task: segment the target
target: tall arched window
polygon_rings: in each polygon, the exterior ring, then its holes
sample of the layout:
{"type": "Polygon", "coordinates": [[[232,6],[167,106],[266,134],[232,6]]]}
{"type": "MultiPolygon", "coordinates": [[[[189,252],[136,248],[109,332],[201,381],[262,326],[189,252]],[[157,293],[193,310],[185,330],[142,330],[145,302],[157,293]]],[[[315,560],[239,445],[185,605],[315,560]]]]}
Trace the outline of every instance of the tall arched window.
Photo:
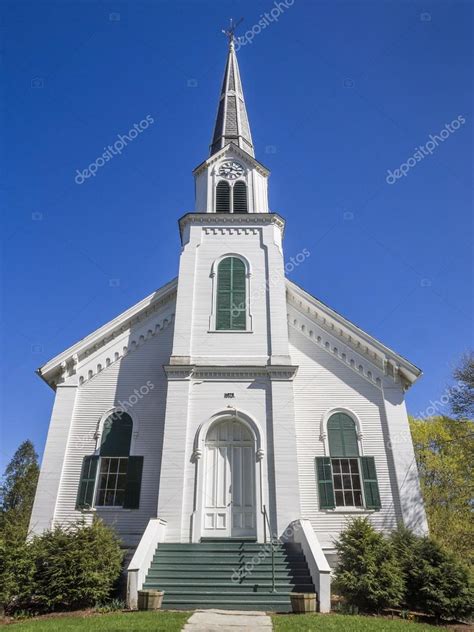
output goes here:
{"type": "Polygon", "coordinates": [[[330,457],[320,457],[316,459],[320,501],[320,507],[324,509],[332,509],[336,507],[364,507],[368,509],[380,509],[380,501],[374,456],[359,456],[359,449],[356,425],[351,416],[342,412],[338,412],[331,415],[327,423],[327,428],[330,457]]]}
{"type": "Polygon", "coordinates": [[[359,507],[363,506],[362,489],[358,459],[359,454],[356,428],[353,419],[344,413],[336,413],[331,416],[327,423],[329,445],[333,475],[334,492],[336,506],[352,506],[359,507]]]}
{"type": "Polygon", "coordinates": [[[221,181],[217,184],[216,191],[216,213],[230,213],[230,185],[225,181],[221,181]]]}
{"type": "Polygon", "coordinates": [[[130,456],[130,450],[133,427],[133,422],[131,416],[123,410],[117,410],[109,415],[104,422],[102,432],[99,454],[84,457],[81,477],[76,508],[80,509],[93,507],[95,497],[95,505],[99,507],[109,507],[138,508],[140,493],[143,462],[143,456],[130,456]]]}
{"type": "Polygon", "coordinates": [[[247,202],[247,188],[245,182],[239,181],[234,184],[233,190],[233,213],[248,213],[247,202]]]}
{"type": "Polygon", "coordinates": [[[216,320],[216,330],[246,330],[246,270],[244,262],[240,259],[236,257],[227,257],[219,263],[217,270],[216,320]]]}

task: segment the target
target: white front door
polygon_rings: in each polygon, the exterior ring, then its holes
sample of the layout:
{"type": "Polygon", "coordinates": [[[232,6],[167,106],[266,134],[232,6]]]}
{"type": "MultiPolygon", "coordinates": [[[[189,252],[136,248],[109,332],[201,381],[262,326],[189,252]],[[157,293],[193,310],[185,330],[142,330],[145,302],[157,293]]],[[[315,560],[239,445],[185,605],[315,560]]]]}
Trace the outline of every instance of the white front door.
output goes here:
{"type": "Polygon", "coordinates": [[[256,536],[255,470],[256,458],[254,438],[245,425],[235,419],[216,423],[210,430],[206,440],[206,452],[204,462],[204,479],[203,520],[202,537],[225,537],[256,536]]]}

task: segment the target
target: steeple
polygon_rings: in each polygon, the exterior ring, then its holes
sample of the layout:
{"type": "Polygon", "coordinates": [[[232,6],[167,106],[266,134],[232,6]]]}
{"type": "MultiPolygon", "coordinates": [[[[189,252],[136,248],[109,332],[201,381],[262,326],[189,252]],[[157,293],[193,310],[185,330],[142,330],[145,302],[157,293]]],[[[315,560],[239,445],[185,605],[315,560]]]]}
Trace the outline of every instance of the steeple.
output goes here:
{"type": "Polygon", "coordinates": [[[229,51],[219,101],[218,109],[210,151],[211,156],[229,143],[233,143],[254,157],[254,151],[248,118],[245,103],[237,58],[234,43],[234,35],[232,29],[227,33],[229,37],[229,51]]]}

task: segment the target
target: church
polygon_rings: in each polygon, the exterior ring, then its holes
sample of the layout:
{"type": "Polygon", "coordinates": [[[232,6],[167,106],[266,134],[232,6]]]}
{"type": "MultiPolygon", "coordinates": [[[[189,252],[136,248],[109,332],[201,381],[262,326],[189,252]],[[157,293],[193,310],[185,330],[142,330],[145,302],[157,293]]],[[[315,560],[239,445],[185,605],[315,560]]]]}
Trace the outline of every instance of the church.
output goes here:
{"type": "Polygon", "coordinates": [[[139,589],[164,589],[164,609],[219,608],[288,611],[290,592],[317,592],[320,612],[330,611],[330,571],[337,564],[336,539],[352,517],[366,515],[377,530],[389,531],[401,523],[421,534],[428,531],[403,397],[422,372],[411,363],[284,276],[284,218],[269,208],[268,183],[269,171],[255,156],[233,37],[230,33],[228,52],[209,154],[194,170],[195,210],[179,218],[181,245],[178,276],[43,365],[37,373],[56,392],[30,526],[32,534],[97,516],[114,528],[127,550],[128,604],[135,608],[139,589]]]}

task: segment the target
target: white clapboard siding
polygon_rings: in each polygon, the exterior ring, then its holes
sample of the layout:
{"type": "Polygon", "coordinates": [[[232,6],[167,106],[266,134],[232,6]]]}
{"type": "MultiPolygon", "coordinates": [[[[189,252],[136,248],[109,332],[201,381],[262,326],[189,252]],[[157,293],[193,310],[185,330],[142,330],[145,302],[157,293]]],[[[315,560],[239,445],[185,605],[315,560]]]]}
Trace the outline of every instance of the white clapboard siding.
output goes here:
{"type": "Polygon", "coordinates": [[[144,459],[143,475],[139,510],[98,508],[96,513],[108,523],[114,526],[124,543],[133,546],[138,542],[149,519],[156,516],[157,508],[165,407],[166,403],[167,383],[163,365],[168,363],[171,351],[173,328],[171,324],[147,340],[135,350],[130,352],[83,384],[79,386],[60,489],[55,514],[55,524],[62,524],[76,520],[80,515],[75,506],[83,456],[94,453],[96,446],[96,435],[99,421],[106,411],[128,400],[135,390],[147,385],[149,392],[127,409],[134,421],[134,429],[131,451],[131,455],[142,455],[144,459]]]}
{"type": "MultiPolygon", "coordinates": [[[[396,487],[396,479],[389,450],[387,446],[389,440],[383,403],[383,391],[326,349],[290,325],[290,353],[293,363],[300,366],[294,382],[295,419],[297,438],[298,466],[302,516],[309,519],[324,549],[332,549],[336,538],[351,516],[368,514],[372,522],[378,529],[392,529],[400,513],[396,487]],[[324,441],[320,439],[321,420],[332,408],[346,408],[354,412],[362,422],[363,435],[362,442],[364,455],[375,457],[382,506],[380,511],[359,514],[320,510],[314,457],[324,456],[324,441]]],[[[315,339],[320,329],[314,323],[315,339]]]]}

